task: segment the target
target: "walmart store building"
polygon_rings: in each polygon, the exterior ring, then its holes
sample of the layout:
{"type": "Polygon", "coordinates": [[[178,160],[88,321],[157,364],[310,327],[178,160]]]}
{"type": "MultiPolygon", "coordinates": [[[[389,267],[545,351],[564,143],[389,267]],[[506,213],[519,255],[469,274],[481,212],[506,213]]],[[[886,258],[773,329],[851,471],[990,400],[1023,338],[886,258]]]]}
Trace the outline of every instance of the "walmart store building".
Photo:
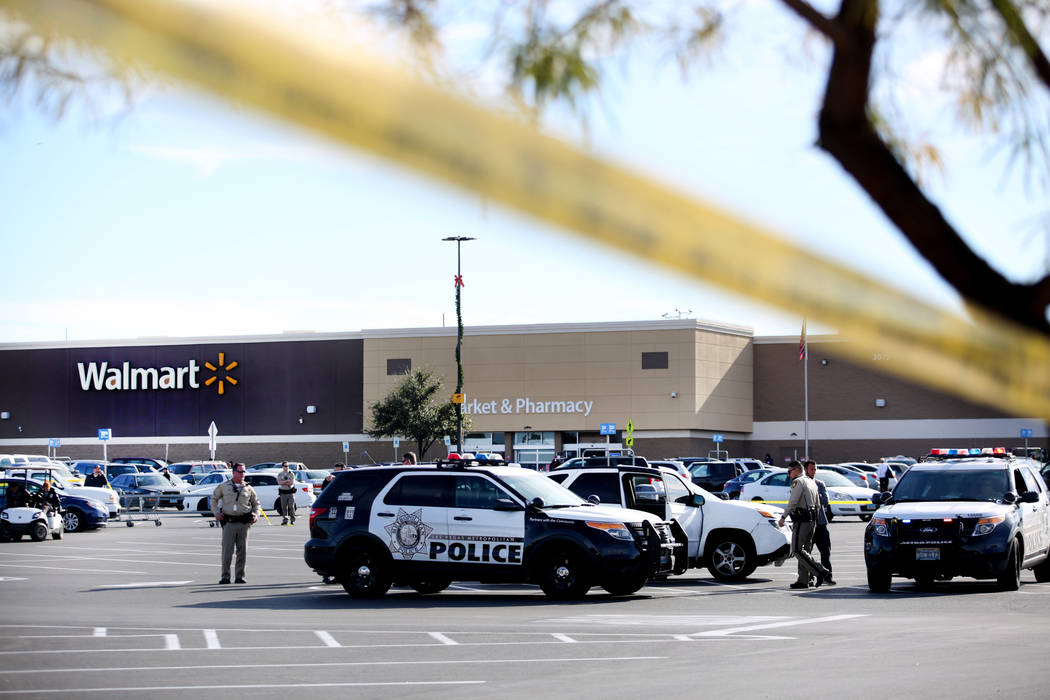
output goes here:
{"type": "MultiPolygon", "coordinates": [[[[323,467],[344,459],[343,442],[349,443],[349,461],[356,464],[394,459],[392,440],[373,440],[364,433],[371,403],[387,395],[407,369],[429,367],[443,377],[449,395],[455,387],[455,327],[267,336],[0,345],[0,453],[46,453],[50,439],[60,440],[59,456],[101,458],[100,428],[112,429],[107,455],[166,457],[169,461],[208,458],[208,425],[218,427],[216,458],[247,462],[287,459],[323,467]]],[[[718,434],[730,456],[771,456],[779,462],[803,453],[803,376],[796,337],[755,337],[750,329],[688,319],[637,322],[474,327],[466,330],[463,352],[466,406],[474,424],[464,442],[467,449],[500,451],[527,465],[547,464],[557,451],[606,446],[601,423],[615,423],[619,432],[609,439],[614,448],[622,446],[628,419],[633,420],[636,453],[652,457],[708,455],[718,434]]],[[[924,454],[932,447],[1018,446],[1022,428],[1034,431],[1030,446],[1047,446],[1046,421],[1000,413],[854,364],[835,355],[836,337],[811,337],[809,368],[810,451],[818,461],[869,460],[892,454],[924,454]]],[[[888,367],[896,360],[873,349],[873,356],[888,367]]],[[[439,441],[426,456],[439,457],[446,449],[439,441]]],[[[400,453],[415,447],[402,439],[400,453]]]]}

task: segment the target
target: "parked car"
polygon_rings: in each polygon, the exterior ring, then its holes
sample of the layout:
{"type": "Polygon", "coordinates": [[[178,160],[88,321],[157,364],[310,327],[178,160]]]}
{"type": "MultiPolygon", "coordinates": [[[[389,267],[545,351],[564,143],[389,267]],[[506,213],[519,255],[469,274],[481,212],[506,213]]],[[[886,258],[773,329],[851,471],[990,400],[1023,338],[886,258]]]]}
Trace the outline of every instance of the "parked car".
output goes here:
{"type": "Polygon", "coordinates": [[[111,488],[78,486],[72,483],[62,475],[67,471],[64,467],[60,470],[49,466],[25,469],[7,469],[8,476],[27,476],[31,479],[41,481],[45,478],[50,478],[54,489],[59,496],[68,495],[78,496],[98,501],[105,505],[110,518],[118,517],[120,510],[120,503],[116,491],[111,488]]]}
{"type": "Polygon", "coordinates": [[[115,478],[110,482],[113,489],[121,494],[122,505],[137,507],[141,505],[148,508],[152,503],[152,499],[144,499],[143,496],[157,497],[156,507],[173,507],[179,510],[184,509],[183,498],[190,490],[189,486],[173,473],[169,479],[158,473],[126,473],[115,478]]]}
{"type": "Polygon", "coordinates": [[[778,468],[766,466],[762,468],[751,469],[737,476],[724,484],[722,492],[715,494],[727,500],[735,500],[739,498],[742,484],[749,483],[755,481],[774,471],[784,471],[778,468]]]}
{"type": "MultiPolygon", "coordinates": [[[[871,501],[877,491],[853,485],[846,477],[834,472],[817,469],[815,478],[824,482],[827,488],[832,517],[850,515],[857,516],[863,521],[870,520],[877,507],[871,501]]],[[[787,471],[776,471],[756,481],[742,485],[740,499],[770,503],[783,507],[789,499],[791,484],[787,471]]]]}
{"type": "Polygon", "coordinates": [[[865,474],[869,482],[869,487],[879,491],[879,483],[876,466],[868,463],[860,462],[847,462],[845,463],[839,463],[844,466],[848,466],[857,470],[865,474]]]}
{"type": "Polygon", "coordinates": [[[146,457],[116,457],[109,460],[112,464],[144,464],[151,467],[158,472],[162,470],[165,466],[169,466],[166,460],[146,457]]]}
{"type": "Polygon", "coordinates": [[[691,479],[691,475],[688,469],[683,463],[676,460],[648,460],[649,466],[657,468],[666,468],[671,470],[675,473],[687,479],[691,479]]]}
{"type": "Polygon", "coordinates": [[[723,501],[687,480],[667,471],[625,466],[556,470],[547,475],[584,499],[596,498],[600,504],[610,504],[651,513],[665,520],[673,520],[672,529],[678,539],[686,537],[689,567],[706,567],[719,581],[735,581],[745,579],[759,566],[786,559],[790,555],[791,528],[777,526],[782,509],[774,506],[754,507],[744,503],[723,501]]]}
{"type": "MultiPolygon", "coordinates": [[[[276,462],[263,462],[254,464],[246,468],[247,471],[261,471],[273,469],[281,470],[283,462],[278,461],[276,462]]],[[[309,468],[304,463],[300,462],[288,461],[289,467],[292,471],[304,471],[309,468]]]]}
{"type": "Polygon", "coordinates": [[[216,471],[226,471],[230,468],[226,462],[215,460],[202,460],[198,461],[186,461],[174,463],[168,466],[169,471],[175,474],[190,484],[196,483],[197,477],[216,471]]]}
{"type": "Polygon", "coordinates": [[[68,494],[59,494],[63,509],[64,532],[77,532],[105,527],[109,516],[108,511],[104,504],[96,500],[68,494]]]}
{"type": "Polygon", "coordinates": [[[729,481],[745,471],[744,467],[735,462],[729,461],[710,461],[706,462],[695,462],[689,466],[692,482],[701,488],[713,494],[723,490],[725,483],[729,481]]]}
{"type": "Polygon", "coordinates": [[[870,488],[870,482],[865,472],[846,466],[835,464],[818,464],[817,468],[821,470],[832,471],[845,477],[856,486],[870,488]]]}
{"type": "MultiPolygon", "coordinates": [[[[280,498],[278,493],[277,476],[276,472],[257,472],[245,474],[245,482],[253,487],[257,494],[262,508],[276,511],[278,515],[283,515],[280,505],[280,498]]],[[[199,512],[210,512],[210,498],[215,489],[215,483],[201,488],[194,488],[187,493],[185,500],[185,506],[187,510],[195,510],[199,512]]],[[[299,482],[295,494],[295,500],[297,508],[308,508],[312,506],[315,500],[315,494],[313,486],[309,483],[299,482]]]]}

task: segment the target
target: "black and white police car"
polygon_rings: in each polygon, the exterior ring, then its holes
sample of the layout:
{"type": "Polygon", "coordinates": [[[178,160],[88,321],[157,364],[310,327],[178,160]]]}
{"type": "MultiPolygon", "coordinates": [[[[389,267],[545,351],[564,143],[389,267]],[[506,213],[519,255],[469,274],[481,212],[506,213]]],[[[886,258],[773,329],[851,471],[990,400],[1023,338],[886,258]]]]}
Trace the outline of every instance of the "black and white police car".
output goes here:
{"type": "Polygon", "coordinates": [[[751,575],[758,566],[782,563],[791,553],[791,526],[779,527],[778,522],[783,509],[765,504],[723,500],[695,485],[691,480],[680,477],[675,470],[623,465],[607,467],[601,458],[588,458],[574,467],[559,466],[548,474],[548,478],[556,481],[583,498],[597,497],[598,502],[645,511],[672,522],[672,532],[688,544],[689,567],[706,567],[715,578],[725,582],[740,581],[751,575]]]}
{"type": "Polygon", "coordinates": [[[914,579],[920,586],[959,576],[996,580],[1001,590],[1018,590],[1022,569],[1033,569],[1037,582],[1050,582],[1050,491],[1028,460],[1013,459],[1004,448],[964,449],[934,450],[926,461],[915,465],[904,474],[893,491],[876,494],[872,501],[881,505],[866,528],[864,549],[869,589],[874,593],[888,592],[893,575],[914,579]]]}
{"type": "Polygon", "coordinates": [[[448,587],[452,581],[534,582],[553,599],[579,599],[595,584],[615,595],[633,594],[651,578],[685,566],[684,545],[675,542],[668,524],[654,514],[591,504],[537,472],[516,466],[450,461],[430,465],[366,467],[339,473],[310,509],[310,534],[304,553],[306,564],[323,576],[336,579],[352,597],[379,597],[394,584],[407,585],[421,593],[435,593],[448,587]]]}

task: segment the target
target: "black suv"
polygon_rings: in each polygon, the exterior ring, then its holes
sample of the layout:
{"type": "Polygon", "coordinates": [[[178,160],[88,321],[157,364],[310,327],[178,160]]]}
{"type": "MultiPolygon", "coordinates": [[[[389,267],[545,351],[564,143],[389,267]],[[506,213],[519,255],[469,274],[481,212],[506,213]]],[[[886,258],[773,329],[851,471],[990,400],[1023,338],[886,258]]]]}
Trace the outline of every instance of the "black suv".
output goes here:
{"type": "Polygon", "coordinates": [[[690,472],[693,483],[702,488],[712,493],[717,493],[722,491],[726,483],[745,471],[745,467],[739,463],[726,461],[709,461],[705,462],[696,462],[686,465],[690,472]]]}
{"type": "Polygon", "coordinates": [[[881,505],[866,528],[864,550],[870,592],[887,593],[894,575],[912,578],[921,586],[959,576],[996,580],[1003,591],[1019,589],[1021,569],[1033,569],[1037,582],[1050,582],[1050,497],[1046,484],[1026,460],[978,458],[916,464],[904,474],[893,491],[874,495],[873,502],[881,505]]]}
{"type": "Polygon", "coordinates": [[[338,473],[310,510],[310,538],[305,546],[305,562],[320,575],[336,579],[352,597],[380,597],[394,584],[408,585],[421,594],[443,591],[452,581],[535,582],[553,599],[582,598],[594,584],[615,595],[634,593],[652,577],[672,572],[685,549],[674,541],[667,523],[652,514],[591,504],[538,473],[521,467],[447,463],[435,465],[368,467],[338,473]]]}

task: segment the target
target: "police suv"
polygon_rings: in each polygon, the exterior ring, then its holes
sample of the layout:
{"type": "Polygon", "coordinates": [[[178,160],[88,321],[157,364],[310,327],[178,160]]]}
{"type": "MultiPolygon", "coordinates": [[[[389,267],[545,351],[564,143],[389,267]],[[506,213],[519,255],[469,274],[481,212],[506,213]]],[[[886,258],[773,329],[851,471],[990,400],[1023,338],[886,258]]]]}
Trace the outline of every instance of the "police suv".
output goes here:
{"type": "Polygon", "coordinates": [[[578,599],[596,584],[615,596],[634,593],[651,578],[684,567],[684,546],[675,542],[668,524],[654,514],[590,504],[537,472],[518,467],[458,460],[429,465],[366,467],[338,473],[310,510],[310,538],[305,545],[305,562],[320,575],[336,579],[352,597],[380,597],[394,584],[408,585],[421,593],[441,592],[453,581],[534,582],[552,599],[578,599]]]}
{"type": "Polygon", "coordinates": [[[559,466],[547,475],[581,497],[594,498],[599,502],[645,511],[672,522],[672,531],[680,541],[687,542],[688,565],[695,568],[706,567],[716,579],[727,582],[743,580],[752,574],[758,566],[774,563],[779,564],[790,555],[791,526],[779,527],[778,522],[784,510],[765,504],[722,500],[678,475],[676,471],[624,465],[607,467],[601,458],[588,458],[574,467],[559,466]]]}
{"type": "Polygon", "coordinates": [[[866,528],[864,549],[869,589],[874,593],[888,592],[893,575],[911,578],[921,585],[960,576],[996,580],[1001,590],[1018,590],[1022,569],[1033,569],[1037,582],[1050,582],[1050,496],[1046,485],[1028,460],[1013,459],[1002,447],[982,450],[935,450],[928,459],[905,472],[893,492],[877,493],[872,501],[881,505],[866,528]]]}

